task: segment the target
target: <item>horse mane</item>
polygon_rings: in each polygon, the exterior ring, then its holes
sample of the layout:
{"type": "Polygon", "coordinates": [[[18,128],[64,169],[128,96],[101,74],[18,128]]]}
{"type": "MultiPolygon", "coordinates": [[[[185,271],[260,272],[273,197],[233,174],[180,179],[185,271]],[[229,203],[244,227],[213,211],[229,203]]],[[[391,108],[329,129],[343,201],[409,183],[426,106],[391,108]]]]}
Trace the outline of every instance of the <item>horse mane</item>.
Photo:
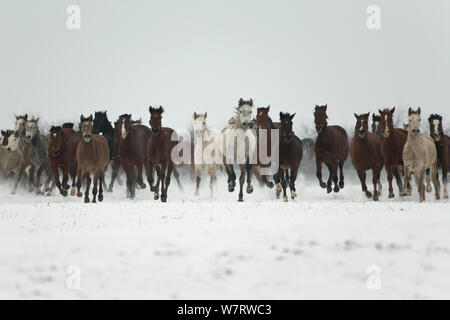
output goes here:
{"type": "Polygon", "coordinates": [[[62,130],[61,126],[51,126],[50,131],[50,132],[53,131],[61,131],[62,130]]]}
{"type": "Polygon", "coordinates": [[[381,121],[381,116],[380,115],[372,114],[372,120],[375,121],[381,121]]]}
{"type": "Polygon", "coordinates": [[[280,119],[288,118],[292,115],[290,113],[286,112],[287,113],[280,112],[280,119]]]}
{"type": "Polygon", "coordinates": [[[120,114],[119,119],[122,119],[130,116],[130,114],[127,114],[125,113],[121,115],[120,114]]]}
{"type": "Polygon", "coordinates": [[[68,123],[64,123],[62,126],[62,128],[69,129],[73,129],[74,125],[74,123],[66,122],[68,123]]]}
{"type": "Polygon", "coordinates": [[[442,116],[438,114],[431,114],[429,118],[428,119],[429,121],[436,120],[442,121],[442,116]]]}

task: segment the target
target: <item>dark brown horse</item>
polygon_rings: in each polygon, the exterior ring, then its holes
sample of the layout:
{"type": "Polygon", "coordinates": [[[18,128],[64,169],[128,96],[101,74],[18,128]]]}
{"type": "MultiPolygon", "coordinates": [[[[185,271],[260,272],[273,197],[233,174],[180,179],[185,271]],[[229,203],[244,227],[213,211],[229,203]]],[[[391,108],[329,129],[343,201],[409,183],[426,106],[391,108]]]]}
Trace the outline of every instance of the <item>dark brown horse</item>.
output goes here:
{"type": "Polygon", "coordinates": [[[127,176],[127,197],[132,199],[135,198],[135,194],[136,182],[140,188],[145,189],[146,186],[143,180],[143,170],[147,168],[148,163],[147,156],[148,156],[147,147],[148,140],[151,134],[151,130],[147,127],[142,125],[131,125],[131,114],[126,114],[119,117],[119,119],[116,123],[116,135],[120,133],[119,154],[120,162],[127,176]],[[137,177],[135,171],[135,166],[137,170],[137,177]]]}
{"type": "Polygon", "coordinates": [[[337,193],[340,189],[344,188],[344,180],[343,169],[344,163],[348,157],[349,149],[347,133],[341,126],[328,126],[327,105],[321,106],[316,105],[314,113],[316,130],[318,134],[315,144],[316,163],[317,171],[316,175],[322,188],[327,189],[328,194],[333,191],[337,193]],[[328,168],[330,173],[329,180],[325,184],[322,180],[322,164],[324,163],[328,168]],[[339,184],[338,183],[338,166],[340,171],[339,184]],[[334,183],[334,189],[332,189],[332,180],[334,183]]]}
{"type": "Polygon", "coordinates": [[[8,141],[9,137],[15,132],[12,130],[1,130],[2,139],[1,141],[1,145],[6,147],[7,145],[8,147],[8,141]]]}
{"type": "Polygon", "coordinates": [[[161,182],[161,202],[167,202],[167,193],[171,178],[172,171],[174,167],[174,164],[171,156],[172,150],[176,145],[178,140],[176,134],[173,129],[166,127],[162,128],[162,114],[164,110],[161,106],[158,108],[153,108],[149,106],[151,133],[147,146],[148,156],[147,177],[152,192],[154,192],[154,198],[156,201],[159,197],[159,185],[161,182]],[[153,171],[154,167],[158,177],[156,185],[154,185],[153,171]]]}
{"type": "Polygon", "coordinates": [[[372,133],[376,135],[381,139],[383,135],[381,125],[381,117],[380,115],[372,114],[372,126],[371,124],[372,129],[372,133]]]}
{"type": "Polygon", "coordinates": [[[77,171],[76,156],[76,150],[80,140],[80,138],[77,132],[71,128],[63,128],[59,127],[51,127],[50,132],[50,137],[48,149],[48,154],[50,166],[53,173],[55,183],[58,189],[63,196],[67,196],[68,192],[67,191],[71,187],[67,184],[69,177],[69,172],[72,179],[72,186],[71,195],[75,197],[76,191],[76,175],[77,171]],[[62,185],[59,178],[59,169],[61,169],[63,174],[62,185]]]}
{"type": "MultiPolygon", "coordinates": [[[[400,195],[404,197],[403,190],[403,185],[400,174],[400,169],[403,173],[403,150],[407,140],[408,133],[406,130],[398,128],[394,128],[393,121],[393,115],[395,111],[395,107],[389,111],[389,109],[379,110],[381,118],[381,128],[383,136],[381,143],[381,152],[384,160],[384,164],[387,175],[389,186],[389,198],[394,198],[395,196],[392,185],[393,176],[395,177],[400,195]]],[[[408,183],[408,191],[410,187],[408,183]]]]}
{"type": "Polygon", "coordinates": [[[368,132],[369,113],[360,115],[355,114],[356,122],[355,133],[350,145],[350,154],[353,165],[357,172],[359,178],[361,182],[362,190],[368,199],[372,198],[375,202],[379,199],[380,193],[378,189],[377,189],[383,164],[383,159],[381,153],[381,145],[379,137],[376,134],[368,132]],[[372,170],[372,181],[374,186],[374,190],[373,194],[369,191],[366,184],[366,170],[372,170]]]}
{"type": "Polygon", "coordinates": [[[90,203],[89,195],[91,180],[91,173],[93,176],[93,188],[92,192],[93,196],[93,203],[96,203],[97,190],[97,186],[99,186],[98,200],[103,201],[103,185],[104,175],[107,169],[109,162],[109,152],[108,141],[102,136],[92,133],[93,127],[93,117],[91,114],[87,119],[81,114],[80,121],[80,132],[81,138],[76,151],[77,169],[77,196],[82,198],[81,187],[82,177],[84,177],[86,182],[85,203],[90,203]]]}
{"type": "MultiPolygon", "coordinates": [[[[287,202],[288,198],[286,193],[287,181],[289,181],[289,186],[291,194],[291,198],[295,199],[297,196],[295,185],[298,171],[303,155],[303,148],[301,140],[295,135],[292,129],[292,120],[296,114],[292,114],[280,112],[280,124],[279,147],[279,170],[275,177],[276,184],[279,184],[281,179],[281,184],[283,191],[283,201],[287,202]]],[[[277,197],[280,195],[277,189],[277,197]]]]}
{"type": "Polygon", "coordinates": [[[442,120],[442,116],[437,114],[433,114],[428,119],[430,127],[430,134],[434,141],[437,150],[438,166],[442,171],[442,180],[444,187],[444,199],[449,199],[447,188],[447,175],[450,168],[450,137],[443,133],[442,120]]]}

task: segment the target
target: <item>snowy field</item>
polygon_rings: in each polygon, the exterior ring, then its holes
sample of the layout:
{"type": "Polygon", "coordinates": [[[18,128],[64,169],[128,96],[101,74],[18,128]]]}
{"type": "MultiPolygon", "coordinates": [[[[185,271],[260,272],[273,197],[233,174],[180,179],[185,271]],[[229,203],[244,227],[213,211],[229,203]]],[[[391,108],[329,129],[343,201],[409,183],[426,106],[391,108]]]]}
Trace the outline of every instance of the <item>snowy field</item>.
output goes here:
{"type": "Polygon", "coordinates": [[[104,203],[85,205],[80,198],[46,197],[25,193],[11,196],[8,184],[0,187],[0,299],[94,299],[98,298],[187,299],[308,299],[312,298],[353,299],[450,299],[450,206],[448,201],[435,202],[431,194],[427,194],[427,202],[419,205],[417,198],[386,200],[386,192],[378,203],[364,199],[359,185],[353,180],[338,194],[328,195],[313,181],[298,183],[299,199],[285,203],[275,199],[273,190],[261,189],[255,184],[255,193],[244,196],[245,203],[237,203],[237,193],[228,194],[224,179],[219,179],[214,199],[209,198],[208,185],[204,178],[200,197],[194,197],[194,184],[185,177],[183,193],[174,182],[170,186],[168,204],[153,200],[149,190],[138,190],[136,201],[126,201],[124,187],[117,187],[113,194],[106,193],[104,203]],[[379,267],[380,273],[367,273],[369,266],[379,267]],[[369,277],[382,287],[367,285],[369,277]],[[79,283],[81,287],[74,287],[70,284],[79,283]]]}

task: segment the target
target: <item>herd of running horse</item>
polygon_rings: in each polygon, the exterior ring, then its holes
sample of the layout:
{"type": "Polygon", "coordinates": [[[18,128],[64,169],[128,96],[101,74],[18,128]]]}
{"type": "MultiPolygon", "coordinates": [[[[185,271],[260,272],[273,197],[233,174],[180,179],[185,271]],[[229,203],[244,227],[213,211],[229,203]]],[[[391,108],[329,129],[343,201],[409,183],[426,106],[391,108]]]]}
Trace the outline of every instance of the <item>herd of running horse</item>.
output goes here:
{"type": "Polygon", "coordinates": [[[234,168],[240,168],[238,201],[243,201],[243,185],[247,181],[246,193],[253,193],[251,181],[253,175],[263,184],[271,188],[275,187],[277,198],[283,193],[283,200],[288,202],[287,189],[289,185],[291,199],[297,198],[295,183],[305,147],[316,160],[317,176],[320,186],[329,192],[339,192],[344,186],[344,163],[349,155],[361,182],[362,190],[366,197],[377,201],[380,197],[382,187],[380,177],[383,166],[386,170],[389,187],[388,198],[395,198],[392,182],[395,176],[400,196],[409,196],[412,192],[410,177],[414,174],[421,202],[425,200],[425,191],[432,192],[431,180],[434,186],[435,200],[440,199],[440,186],[438,168],[442,170],[443,196],[448,200],[447,183],[447,173],[450,163],[450,138],[443,133],[441,115],[433,114],[428,118],[430,134],[421,133],[421,109],[414,110],[409,108],[407,125],[403,128],[395,128],[393,118],[395,108],[379,110],[379,114],[355,114],[356,121],[354,137],[349,141],[345,128],[335,125],[328,125],[327,106],[315,106],[314,117],[317,139],[300,139],[292,132],[294,114],[279,112],[279,122],[273,122],[269,115],[270,106],[258,108],[253,116],[253,99],[245,100],[241,98],[227,127],[215,135],[206,125],[207,113],[193,115],[195,142],[179,139],[176,131],[162,125],[163,108],[150,108],[150,127],[143,125],[141,120],[133,120],[131,114],[122,114],[112,127],[105,112],[95,112],[95,116],[81,116],[77,129],[72,122],[51,127],[48,135],[39,131],[39,119],[26,115],[16,116],[15,129],[2,131],[0,162],[0,173],[3,179],[14,179],[13,195],[19,186],[37,193],[50,195],[55,185],[61,194],[82,197],[81,186],[85,184],[84,201],[90,203],[90,189],[92,183],[92,202],[103,201],[103,188],[112,192],[115,180],[121,182],[118,172],[122,168],[126,175],[127,198],[135,198],[136,186],[145,190],[144,173],[155,200],[167,201],[167,194],[172,172],[178,182],[178,170],[186,167],[196,179],[195,195],[199,195],[202,170],[210,175],[210,190],[212,195],[218,169],[226,170],[228,191],[234,192],[237,177],[234,168]],[[366,173],[372,171],[373,192],[369,192],[366,182],[366,173]],[[110,164],[112,169],[110,185],[106,187],[105,174],[110,164]],[[325,183],[322,178],[322,164],[328,168],[330,175],[325,183]],[[268,170],[275,163],[266,159],[277,158],[275,171],[268,170]],[[242,152],[237,152],[241,143],[244,147],[242,152]],[[46,180],[43,186],[40,178],[45,176],[46,180]],[[73,183],[69,187],[69,175],[73,183]],[[176,161],[177,157],[185,161],[176,161]]]}

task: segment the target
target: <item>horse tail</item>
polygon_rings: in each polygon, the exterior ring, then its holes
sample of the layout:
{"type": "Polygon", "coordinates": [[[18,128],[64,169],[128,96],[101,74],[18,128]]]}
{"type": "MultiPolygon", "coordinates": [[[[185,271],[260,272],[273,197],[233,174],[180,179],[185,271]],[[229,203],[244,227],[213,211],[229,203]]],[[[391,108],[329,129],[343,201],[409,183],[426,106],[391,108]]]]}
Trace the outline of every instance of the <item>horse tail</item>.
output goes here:
{"type": "Polygon", "coordinates": [[[311,160],[313,159],[315,152],[315,142],[314,140],[309,138],[306,138],[301,140],[301,141],[305,151],[306,150],[308,154],[308,159],[311,160]]]}

